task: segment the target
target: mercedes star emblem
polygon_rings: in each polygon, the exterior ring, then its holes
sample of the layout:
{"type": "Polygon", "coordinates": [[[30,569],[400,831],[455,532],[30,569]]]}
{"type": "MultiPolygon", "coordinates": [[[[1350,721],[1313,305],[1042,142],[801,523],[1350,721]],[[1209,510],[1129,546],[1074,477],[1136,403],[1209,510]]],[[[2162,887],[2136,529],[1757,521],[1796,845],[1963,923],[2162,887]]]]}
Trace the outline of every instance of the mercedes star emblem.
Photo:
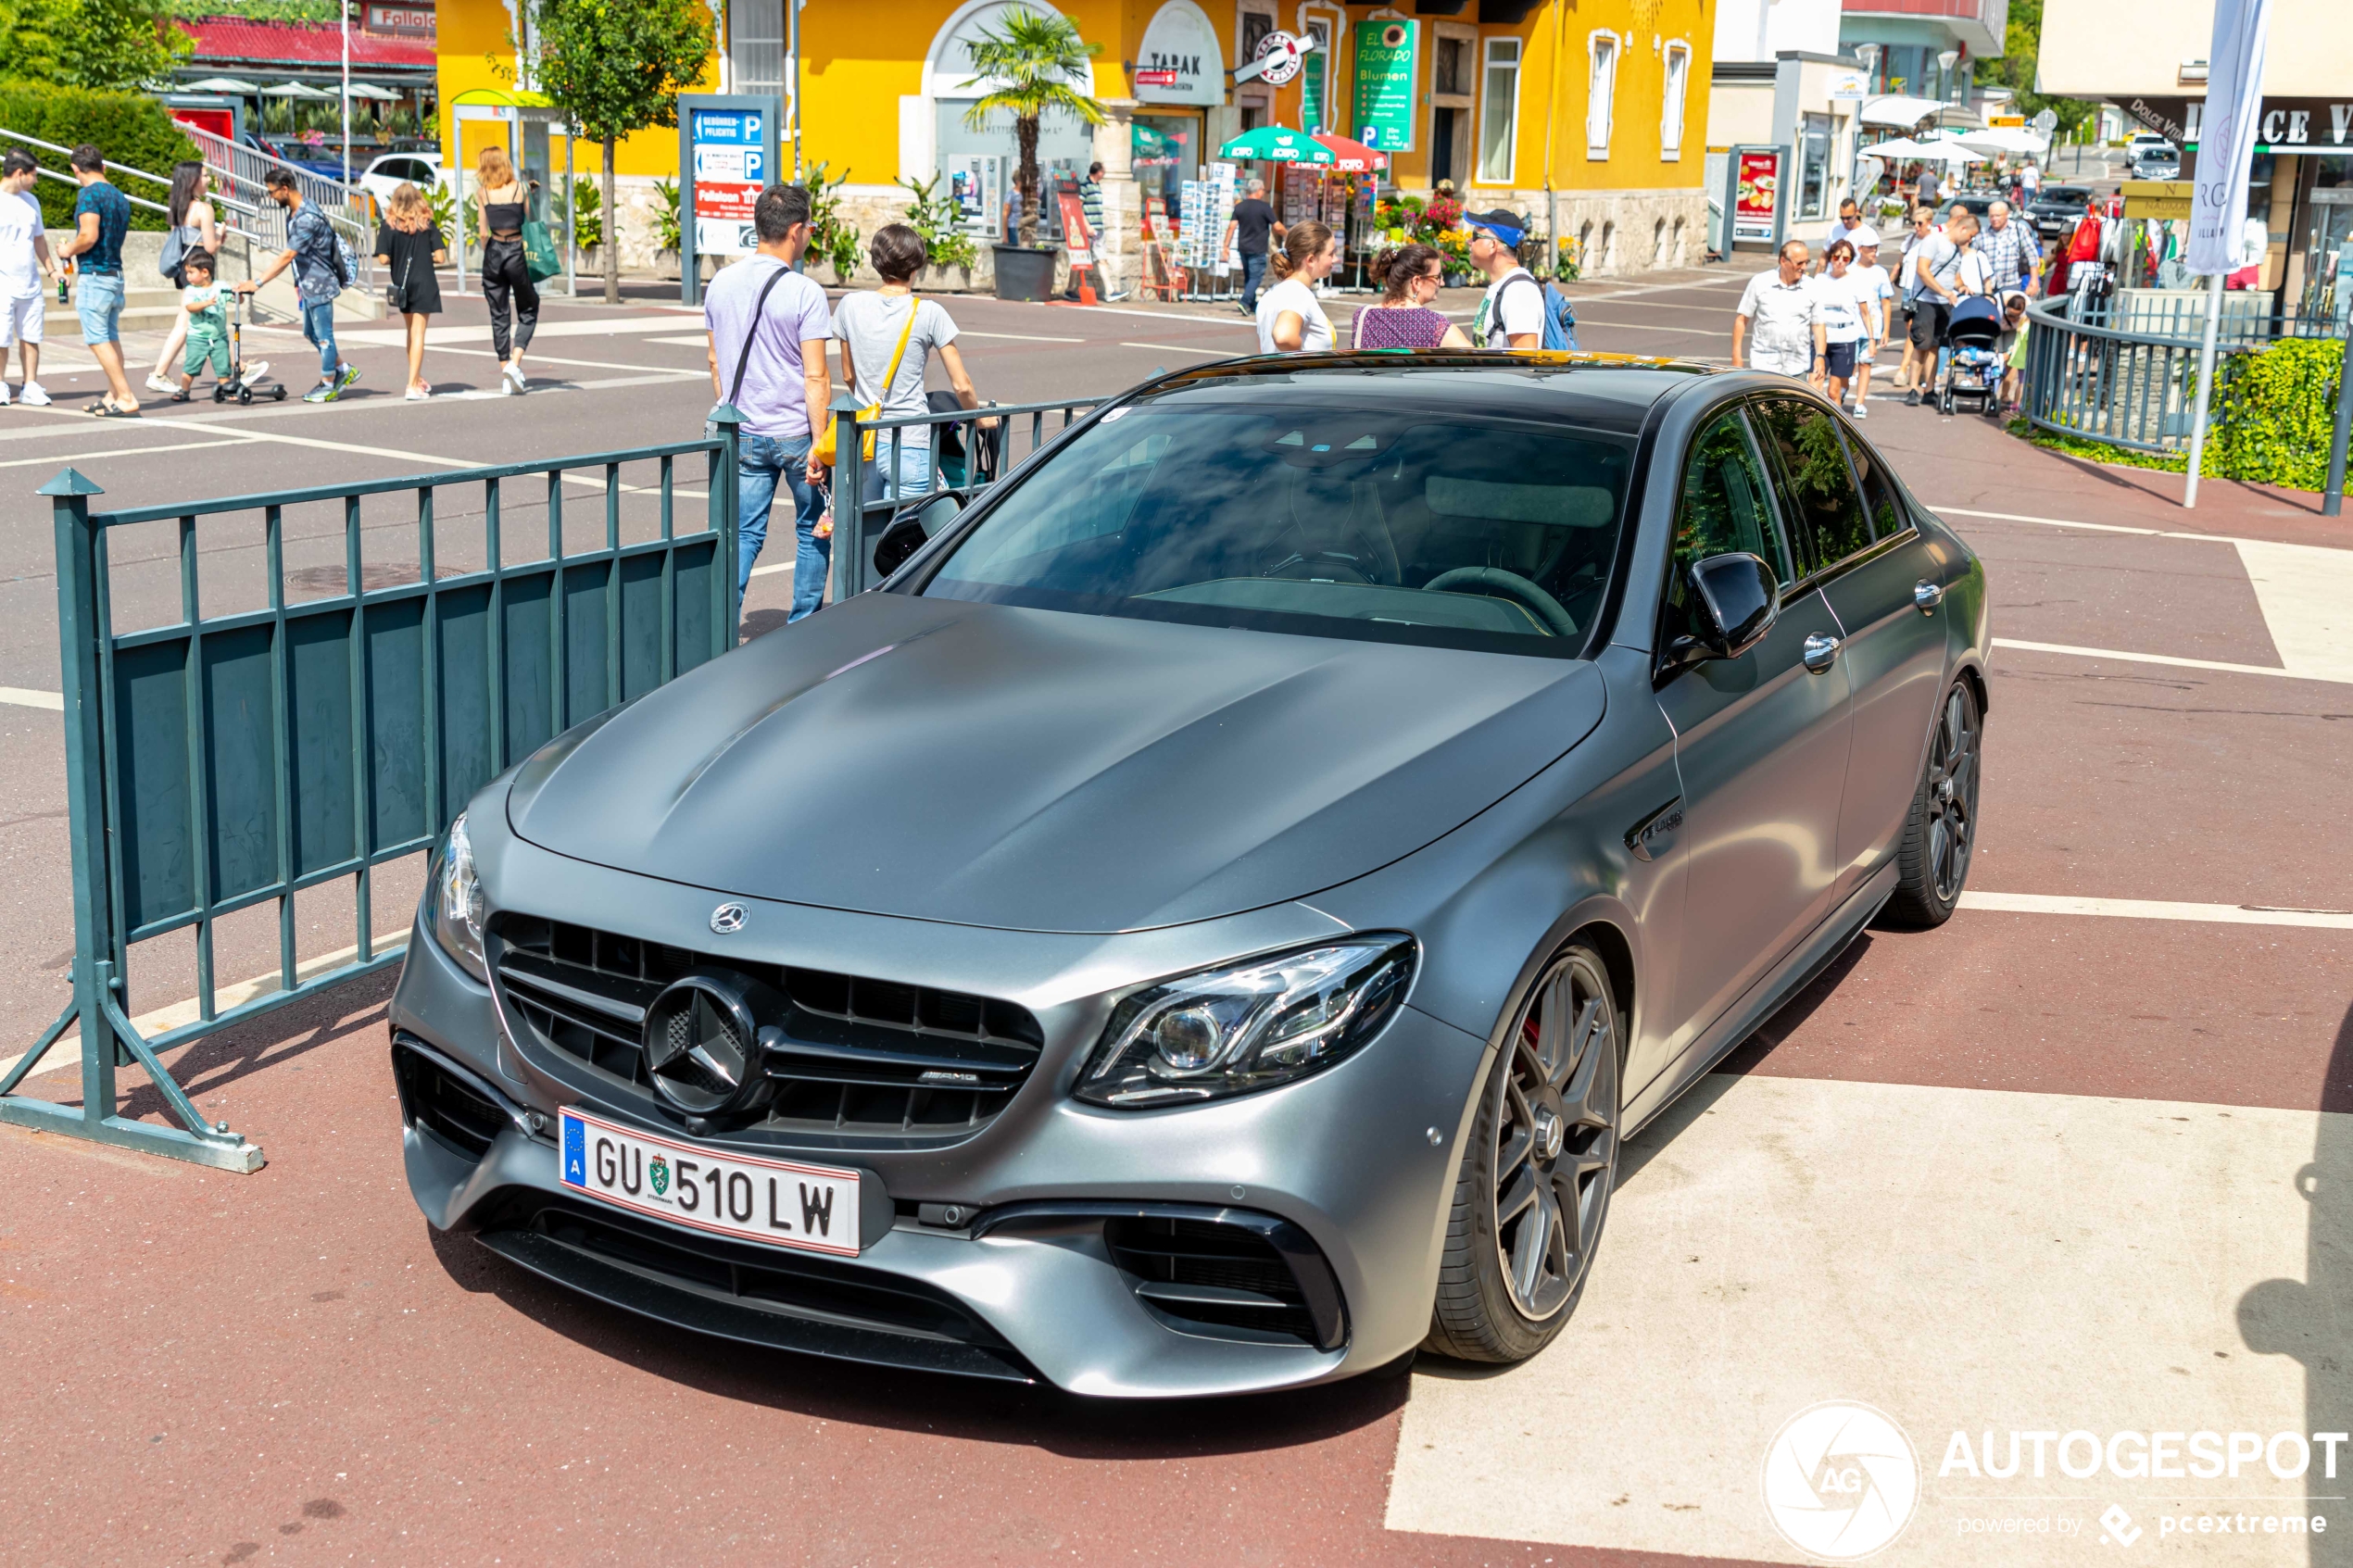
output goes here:
{"type": "Polygon", "coordinates": [[[710,928],[718,935],[732,935],[741,930],[746,923],[748,912],[744,905],[731,902],[723,904],[716,908],[710,918],[710,928]]]}

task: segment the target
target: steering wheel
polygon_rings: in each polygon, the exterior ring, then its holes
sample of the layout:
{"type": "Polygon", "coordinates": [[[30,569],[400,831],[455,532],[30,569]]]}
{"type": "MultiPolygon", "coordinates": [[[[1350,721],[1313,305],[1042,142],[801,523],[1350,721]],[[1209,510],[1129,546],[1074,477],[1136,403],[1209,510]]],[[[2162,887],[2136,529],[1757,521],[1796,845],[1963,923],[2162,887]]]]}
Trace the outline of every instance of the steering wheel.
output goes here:
{"type": "Polygon", "coordinates": [[[1579,633],[1576,622],[1562,605],[1541,586],[1516,573],[1499,568],[1480,566],[1451,569],[1423,584],[1423,591],[1473,593],[1507,599],[1520,606],[1554,635],[1573,637],[1579,633]]]}
{"type": "Polygon", "coordinates": [[[1345,573],[1340,580],[1359,584],[1372,585],[1374,580],[1345,555],[1330,551],[1318,551],[1310,553],[1295,553],[1263,571],[1261,575],[1267,578],[1308,579],[1345,573]]]}

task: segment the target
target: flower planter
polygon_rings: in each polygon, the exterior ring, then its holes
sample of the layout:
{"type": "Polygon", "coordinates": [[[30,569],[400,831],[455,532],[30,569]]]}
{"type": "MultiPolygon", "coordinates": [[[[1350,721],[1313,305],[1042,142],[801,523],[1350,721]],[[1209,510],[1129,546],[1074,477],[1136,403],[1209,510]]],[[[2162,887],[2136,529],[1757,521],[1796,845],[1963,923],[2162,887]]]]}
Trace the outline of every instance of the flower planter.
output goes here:
{"type": "Polygon", "coordinates": [[[1048,246],[1031,247],[1000,244],[992,246],[995,268],[995,296],[1001,300],[1045,301],[1052,296],[1057,251],[1048,246]]]}

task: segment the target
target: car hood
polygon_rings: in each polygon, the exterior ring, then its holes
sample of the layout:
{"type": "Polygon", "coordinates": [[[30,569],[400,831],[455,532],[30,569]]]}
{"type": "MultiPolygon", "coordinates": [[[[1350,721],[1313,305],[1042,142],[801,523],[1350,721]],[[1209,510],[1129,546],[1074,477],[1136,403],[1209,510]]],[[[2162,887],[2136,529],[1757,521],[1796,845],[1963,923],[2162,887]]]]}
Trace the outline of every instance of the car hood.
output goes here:
{"type": "Polygon", "coordinates": [[[1603,681],[1582,661],[1309,637],[875,594],[765,636],[545,748],[519,771],[508,801],[518,835],[559,854],[732,894],[909,918],[1039,931],[1113,932],[1208,919],[1311,894],[1374,870],[1441,836],[1521,784],[1590,733],[1604,711],[1603,681]]]}

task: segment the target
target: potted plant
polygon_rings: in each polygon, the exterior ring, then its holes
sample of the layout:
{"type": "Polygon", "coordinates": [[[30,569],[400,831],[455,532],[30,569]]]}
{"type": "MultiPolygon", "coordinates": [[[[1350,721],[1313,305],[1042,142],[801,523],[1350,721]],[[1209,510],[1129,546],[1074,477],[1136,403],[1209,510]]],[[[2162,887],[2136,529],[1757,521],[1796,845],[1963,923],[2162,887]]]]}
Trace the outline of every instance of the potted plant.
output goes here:
{"type": "Polygon", "coordinates": [[[927,290],[971,287],[971,270],[977,258],[977,245],[958,225],[963,215],[953,195],[936,194],[940,177],[937,174],[920,182],[912,176],[903,176],[898,182],[912,195],[903,220],[923,238],[927,267],[918,283],[927,290]]]}
{"type": "Polygon", "coordinates": [[[1037,153],[1040,121],[1047,112],[1066,112],[1090,126],[1102,124],[1107,117],[1099,102],[1080,89],[1088,79],[1088,60],[1101,46],[1083,42],[1074,21],[1016,5],[1004,12],[996,29],[983,31],[970,47],[975,76],[964,85],[990,87],[965,114],[966,127],[979,131],[995,111],[1007,110],[1014,119],[1018,151],[1016,187],[1020,198],[1019,244],[994,245],[996,294],[1001,299],[1043,300],[1051,296],[1055,264],[1055,249],[1038,245],[1040,182],[1037,153]]]}

